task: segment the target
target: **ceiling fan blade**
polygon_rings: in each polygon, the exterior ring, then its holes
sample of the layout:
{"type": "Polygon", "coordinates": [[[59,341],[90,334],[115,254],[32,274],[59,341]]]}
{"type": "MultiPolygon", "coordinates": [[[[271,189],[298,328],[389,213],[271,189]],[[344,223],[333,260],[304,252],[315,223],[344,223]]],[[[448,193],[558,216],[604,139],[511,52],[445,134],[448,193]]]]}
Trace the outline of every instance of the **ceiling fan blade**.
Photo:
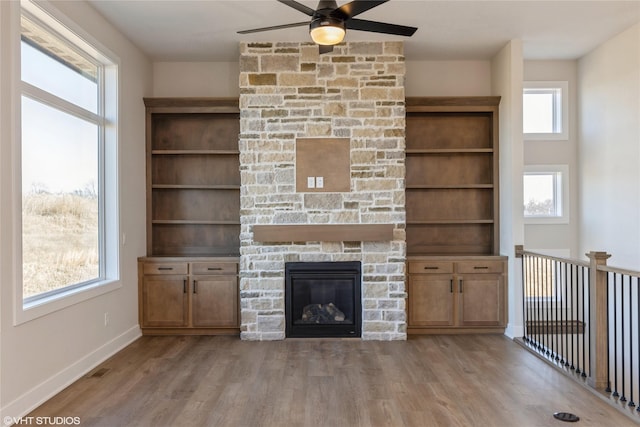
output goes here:
{"type": "Polygon", "coordinates": [[[246,34],[259,32],[275,30],[303,26],[307,26],[311,23],[308,21],[304,21],[306,22],[302,22],[287,24],[279,25],[247,30],[237,31],[238,34],[246,34]]]}
{"type": "Polygon", "coordinates": [[[328,53],[333,51],[333,45],[318,45],[319,47],[319,54],[321,54],[328,53]]]}
{"type": "Polygon", "coordinates": [[[291,7],[309,16],[313,16],[315,12],[315,10],[308,7],[296,1],[292,0],[278,0],[279,2],[291,7]]]}
{"type": "Polygon", "coordinates": [[[406,36],[411,36],[416,32],[417,28],[413,27],[392,24],[373,21],[356,19],[350,19],[345,22],[346,29],[350,29],[364,31],[406,36]]]}
{"type": "Polygon", "coordinates": [[[390,0],[376,0],[372,1],[366,0],[355,0],[336,9],[332,14],[334,16],[339,17],[346,20],[353,18],[355,16],[389,1],[390,0]]]}

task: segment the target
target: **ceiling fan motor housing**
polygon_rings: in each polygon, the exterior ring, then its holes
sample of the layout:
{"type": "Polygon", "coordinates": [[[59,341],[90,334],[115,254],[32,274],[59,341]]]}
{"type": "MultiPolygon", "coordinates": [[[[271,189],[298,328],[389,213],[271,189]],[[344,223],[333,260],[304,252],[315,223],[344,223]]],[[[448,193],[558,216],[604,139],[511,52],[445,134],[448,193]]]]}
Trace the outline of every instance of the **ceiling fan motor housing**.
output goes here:
{"type": "Polygon", "coordinates": [[[321,0],[317,8],[313,14],[309,27],[309,32],[314,42],[320,45],[330,46],[340,43],[344,38],[346,31],[345,18],[333,15],[337,9],[337,4],[335,0],[321,0]]]}
{"type": "Polygon", "coordinates": [[[330,16],[320,16],[312,20],[309,31],[312,37],[318,44],[329,45],[333,45],[341,42],[344,37],[346,31],[344,21],[330,16]],[[322,30],[322,39],[313,34],[320,29],[322,30]]]}

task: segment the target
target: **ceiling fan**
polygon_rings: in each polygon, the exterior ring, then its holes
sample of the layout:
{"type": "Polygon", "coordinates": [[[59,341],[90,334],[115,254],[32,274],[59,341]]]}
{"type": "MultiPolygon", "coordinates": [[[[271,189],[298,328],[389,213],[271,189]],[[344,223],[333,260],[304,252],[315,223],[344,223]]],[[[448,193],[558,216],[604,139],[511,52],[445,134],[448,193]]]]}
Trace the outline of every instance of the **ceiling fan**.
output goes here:
{"type": "Polygon", "coordinates": [[[239,34],[244,34],[288,28],[308,25],[311,38],[319,47],[320,54],[333,51],[333,45],[340,43],[343,39],[347,29],[406,36],[412,36],[418,28],[353,18],[364,12],[389,1],[390,0],[355,0],[338,7],[335,0],[320,0],[316,10],[293,0],[278,0],[278,1],[311,17],[308,21],[266,27],[248,30],[238,31],[239,34]]]}

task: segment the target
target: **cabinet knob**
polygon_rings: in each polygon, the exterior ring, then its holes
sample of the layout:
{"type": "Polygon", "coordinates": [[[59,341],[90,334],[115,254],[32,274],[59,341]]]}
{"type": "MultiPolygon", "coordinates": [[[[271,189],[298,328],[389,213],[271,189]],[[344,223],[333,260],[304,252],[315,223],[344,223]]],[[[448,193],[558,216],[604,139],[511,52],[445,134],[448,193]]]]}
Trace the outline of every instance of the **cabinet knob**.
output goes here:
{"type": "Polygon", "coordinates": [[[187,283],[187,279],[183,279],[183,293],[187,294],[185,293],[187,293],[186,287],[187,283]]]}
{"type": "Polygon", "coordinates": [[[453,293],[453,279],[450,279],[450,293],[453,293]]]}
{"type": "Polygon", "coordinates": [[[170,271],[173,270],[173,267],[158,267],[158,270],[166,271],[170,271]]]}
{"type": "Polygon", "coordinates": [[[193,294],[197,294],[197,281],[195,280],[193,280],[193,294]]]}
{"type": "Polygon", "coordinates": [[[476,270],[481,270],[482,268],[482,270],[490,268],[487,266],[474,266],[473,268],[476,270]]]}
{"type": "Polygon", "coordinates": [[[218,271],[223,269],[220,267],[208,267],[207,270],[210,271],[218,271]]]}
{"type": "Polygon", "coordinates": [[[459,292],[462,293],[463,293],[463,279],[459,279],[459,292]]]}

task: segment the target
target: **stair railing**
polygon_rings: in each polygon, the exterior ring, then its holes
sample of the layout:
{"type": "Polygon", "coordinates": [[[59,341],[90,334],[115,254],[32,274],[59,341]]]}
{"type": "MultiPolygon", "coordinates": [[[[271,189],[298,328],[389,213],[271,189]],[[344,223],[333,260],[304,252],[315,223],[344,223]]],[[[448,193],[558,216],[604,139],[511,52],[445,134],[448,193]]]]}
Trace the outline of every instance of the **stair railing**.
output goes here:
{"type": "Polygon", "coordinates": [[[559,368],[583,380],[592,387],[609,395],[628,408],[640,411],[640,272],[607,266],[607,259],[611,256],[605,252],[588,252],[588,261],[563,258],[527,251],[516,245],[516,255],[522,259],[523,314],[524,332],[522,341],[533,351],[544,357],[559,368]]]}

